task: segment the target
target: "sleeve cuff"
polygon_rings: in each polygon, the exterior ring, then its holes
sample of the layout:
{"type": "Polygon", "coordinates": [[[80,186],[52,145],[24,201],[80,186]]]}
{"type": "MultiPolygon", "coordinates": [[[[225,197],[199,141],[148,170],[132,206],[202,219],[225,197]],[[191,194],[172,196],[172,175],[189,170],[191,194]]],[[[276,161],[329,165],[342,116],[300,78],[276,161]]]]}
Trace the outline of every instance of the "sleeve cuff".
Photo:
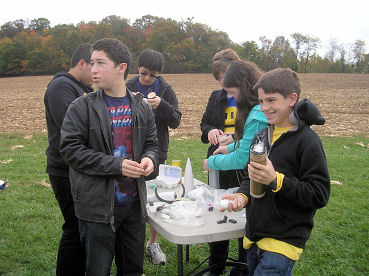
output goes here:
{"type": "Polygon", "coordinates": [[[275,190],[274,189],[271,191],[275,192],[278,192],[282,187],[283,180],[284,178],[284,174],[277,172],[276,171],[277,179],[277,186],[275,190]]]}
{"type": "Polygon", "coordinates": [[[242,196],[245,198],[245,207],[247,205],[248,201],[248,197],[242,193],[235,193],[242,196]]]}

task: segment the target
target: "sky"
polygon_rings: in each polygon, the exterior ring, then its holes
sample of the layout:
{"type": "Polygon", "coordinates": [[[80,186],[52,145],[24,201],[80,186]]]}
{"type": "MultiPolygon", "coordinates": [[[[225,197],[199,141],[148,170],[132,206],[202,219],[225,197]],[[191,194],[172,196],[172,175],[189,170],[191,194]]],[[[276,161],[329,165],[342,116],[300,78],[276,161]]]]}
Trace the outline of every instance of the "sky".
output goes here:
{"type": "Polygon", "coordinates": [[[52,27],[59,24],[76,24],[82,21],[86,22],[93,21],[100,22],[105,16],[116,15],[130,20],[131,25],[137,19],[148,14],[159,17],[170,18],[177,21],[185,21],[189,18],[193,18],[193,22],[205,24],[215,30],[226,32],[234,43],[240,43],[253,40],[260,46],[259,36],[265,36],[273,41],[276,36],[284,35],[293,45],[292,33],[297,32],[319,38],[322,44],[317,53],[325,55],[331,40],[335,40],[348,50],[357,39],[363,40],[366,44],[366,49],[369,49],[369,0],[352,0],[348,1],[336,0],[311,0],[307,1],[291,0],[261,0],[257,1],[241,0],[230,0],[226,1],[212,0],[141,0],[135,1],[119,0],[91,1],[65,0],[61,1],[27,0],[3,1],[0,11],[0,25],[19,19],[30,20],[42,17],[47,18],[51,23],[52,27]]]}

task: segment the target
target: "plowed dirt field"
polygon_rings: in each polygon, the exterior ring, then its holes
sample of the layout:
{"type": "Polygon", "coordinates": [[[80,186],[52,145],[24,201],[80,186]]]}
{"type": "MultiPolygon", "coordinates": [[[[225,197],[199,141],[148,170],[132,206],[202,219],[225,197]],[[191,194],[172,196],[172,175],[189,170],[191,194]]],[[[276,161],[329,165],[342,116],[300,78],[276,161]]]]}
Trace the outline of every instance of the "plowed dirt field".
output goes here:
{"type": "MultiPolygon", "coordinates": [[[[300,98],[309,98],[318,106],[326,121],[326,125],[312,127],[318,134],[326,136],[352,136],[356,135],[369,136],[368,128],[369,122],[369,75],[345,74],[300,74],[302,92],[300,98]]],[[[0,133],[21,133],[26,134],[46,132],[43,98],[46,86],[53,76],[31,76],[28,77],[0,78],[0,133]]],[[[181,125],[170,133],[173,137],[200,137],[200,122],[210,94],[215,89],[219,89],[219,85],[213,78],[211,74],[172,74],[163,76],[173,87],[178,97],[180,109],[183,114],[181,125]]]]}

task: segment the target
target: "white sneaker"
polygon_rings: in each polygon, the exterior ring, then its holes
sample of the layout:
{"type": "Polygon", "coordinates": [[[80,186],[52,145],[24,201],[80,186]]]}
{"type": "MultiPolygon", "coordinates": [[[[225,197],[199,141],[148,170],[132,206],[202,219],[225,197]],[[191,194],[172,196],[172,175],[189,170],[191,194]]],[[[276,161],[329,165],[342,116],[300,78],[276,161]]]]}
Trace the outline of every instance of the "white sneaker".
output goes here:
{"type": "Polygon", "coordinates": [[[147,243],[146,252],[147,254],[151,259],[153,263],[158,265],[163,264],[163,266],[166,262],[167,261],[166,256],[162,251],[159,244],[157,243],[155,243],[150,246],[147,243]]]}

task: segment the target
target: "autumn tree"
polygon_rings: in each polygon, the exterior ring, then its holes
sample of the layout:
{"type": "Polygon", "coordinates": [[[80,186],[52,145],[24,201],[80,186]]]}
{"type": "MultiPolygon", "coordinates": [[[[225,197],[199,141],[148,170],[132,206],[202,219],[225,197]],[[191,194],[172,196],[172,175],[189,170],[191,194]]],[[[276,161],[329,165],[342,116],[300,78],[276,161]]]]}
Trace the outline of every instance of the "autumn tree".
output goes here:
{"type": "Polygon", "coordinates": [[[0,40],[0,75],[11,75],[12,71],[12,65],[15,61],[17,58],[15,54],[16,50],[14,43],[11,38],[6,37],[0,40]]]}
{"type": "Polygon", "coordinates": [[[25,20],[21,19],[19,19],[17,20],[8,22],[2,25],[0,29],[1,29],[1,33],[0,38],[7,37],[12,38],[16,36],[19,33],[25,30],[25,20]]]}
{"type": "Polygon", "coordinates": [[[163,53],[165,56],[165,49],[172,44],[180,43],[184,38],[184,34],[181,29],[179,25],[175,20],[169,19],[159,19],[155,21],[152,27],[151,32],[144,44],[144,48],[151,48],[163,53]]]}
{"type": "Polygon", "coordinates": [[[194,45],[194,41],[188,38],[184,38],[180,43],[173,44],[167,47],[166,53],[169,58],[170,56],[170,61],[167,61],[166,64],[167,68],[164,68],[165,72],[174,72],[178,73],[195,72],[199,72],[199,64],[195,62],[196,52],[194,45]]]}
{"type": "Polygon", "coordinates": [[[111,15],[106,17],[101,20],[101,23],[104,23],[110,25],[112,30],[112,34],[114,37],[123,36],[124,36],[126,30],[131,27],[129,19],[123,18],[121,18],[120,16],[112,15],[111,15]]]}
{"type": "Polygon", "coordinates": [[[39,19],[35,19],[31,20],[30,25],[29,23],[29,28],[31,31],[35,31],[41,34],[44,30],[46,30],[50,29],[50,21],[48,19],[44,18],[37,18],[39,19]]]}
{"type": "Polygon", "coordinates": [[[53,44],[53,47],[63,51],[66,55],[70,56],[74,53],[73,52],[76,47],[84,42],[78,28],[71,24],[61,24],[63,25],[58,25],[51,29],[46,33],[52,37],[48,43],[53,44]]]}

